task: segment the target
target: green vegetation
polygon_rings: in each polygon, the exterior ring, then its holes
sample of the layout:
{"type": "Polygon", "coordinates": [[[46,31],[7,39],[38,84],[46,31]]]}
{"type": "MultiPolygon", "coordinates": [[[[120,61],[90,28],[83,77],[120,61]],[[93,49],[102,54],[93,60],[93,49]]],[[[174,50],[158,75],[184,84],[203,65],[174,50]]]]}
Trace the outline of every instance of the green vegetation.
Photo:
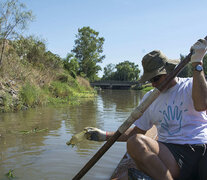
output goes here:
{"type": "Polygon", "coordinates": [[[95,91],[90,86],[88,79],[94,79],[99,68],[96,64],[102,60],[103,56],[98,55],[102,52],[103,38],[98,38],[98,33],[88,27],[84,27],[80,29],[75,42],[74,54],[70,54],[64,59],[57,55],[47,50],[44,40],[38,38],[33,36],[23,37],[21,33],[33,18],[32,12],[27,10],[24,4],[21,3],[17,0],[5,0],[0,3],[0,87],[0,112],[5,112],[14,111],[42,105],[73,104],[80,103],[83,99],[94,97],[95,91]],[[82,51],[84,44],[78,42],[82,37],[87,38],[86,43],[91,42],[90,46],[87,46],[87,51],[82,51]],[[94,69],[94,71],[89,73],[89,69],[94,69]],[[89,67],[86,73],[85,67],[89,67]]]}
{"type": "Polygon", "coordinates": [[[37,88],[35,86],[28,83],[25,84],[27,85],[22,86],[21,90],[20,91],[20,97],[22,98],[22,102],[23,102],[30,107],[31,107],[38,103],[39,97],[39,92],[37,88]]]}
{"type": "Polygon", "coordinates": [[[10,169],[8,173],[6,173],[6,176],[10,179],[15,178],[14,172],[13,171],[15,170],[10,169]]]}
{"type": "Polygon", "coordinates": [[[147,83],[149,84],[144,84],[141,86],[136,87],[138,86],[136,86],[131,89],[137,90],[140,90],[146,92],[150,91],[151,90],[155,88],[153,87],[152,87],[151,83],[147,83]]]}
{"type": "Polygon", "coordinates": [[[151,86],[143,86],[142,90],[141,88],[142,91],[147,92],[155,88],[151,86]]]}
{"type": "MultiPolygon", "coordinates": [[[[193,73],[191,64],[187,64],[179,74],[178,76],[181,77],[192,77],[192,73],[193,73]]],[[[181,62],[182,61],[183,61],[185,57],[186,56],[180,55],[181,62]]]]}
{"type": "Polygon", "coordinates": [[[22,3],[18,2],[18,0],[8,0],[6,1],[2,0],[2,1],[0,4],[0,32],[1,48],[0,61],[0,65],[1,65],[3,58],[3,53],[4,53],[7,41],[15,38],[25,29],[28,23],[28,22],[33,20],[33,17],[32,12],[27,10],[25,5],[22,3]]]}
{"type": "Polygon", "coordinates": [[[30,134],[43,132],[48,131],[47,127],[46,129],[41,129],[35,128],[31,130],[25,130],[19,131],[19,133],[25,135],[30,134]]]}
{"type": "Polygon", "coordinates": [[[103,52],[103,48],[104,38],[102,37],[98,37],[99,33],[89,27],[84,27],[80,29],[78,29],[78,33],[76,36],[75,45],[73,51],[72,49],[72,53],[74,53],[74,57],[73,60],[78,62],[79,65],[78,74],[84,77],[86,77],[90,80],[97,80],[98,76],[97,75],[98,71],[102,68],[97,64],[102,62],[102,61],[105,57],[105,56],[100,54],[103,52]]]}
{"type": "Polygon", "coordinates": [[[107,65],[104,69],[104,74],[102,79],[105,80],[109,80],[126,81],[137,81],[139,77],[140,69],[139,71],[138,65],[134,65],[136,64],[128,61],[124,61],[116,65],[110,64],[107,65]]]}
{"type": "MultiPolygon", "coordinates": [[[[99,37],[99,33],[89,27],[85,27],[79,28],[76,36],[74,48],[67,54],[66,58],[62,58],[58,55],[48,51],[44,40],[37,37],[31,36],[23,37],[22,33],[26,28],[29,22],[33,21],[34,17],[31,11],[27,9],[25,5],[19,2],[19,0],[3,0],[0,4],[0,89],[0,112],[18,111],[19,110],[42,105],[73,104],[79,103],[84,99],[94,97],[96,91],[90,87],[89,81],[99,80],[98,73],[101,69],[100,64],[106,56],[102,55],[103,51],[104,37],[99,37]]],[[[138,80],[139,72],[138,66],[128,61],[116,65],[117,72],[113,73],[109,72],[106,79],[114,78],[120,80],[138,80]]]]}
{"type": "Polygon", "coordinates": [[[205,75],[207,75],[207,53],[204,57],[203,62],[203,64],[205,75]]]}
{"type": "Polygon", "coordinates": [[[16,74],[16,78],[13,77],[10,71],[7,70],[5,64],[2,72],[9,72],[5,75],[0,73],[2,77],[0,95],[0,111],[4,112],[15,111],[32,107],[53,104],[51,105],[66,104],[76,104],[80,103],[83,99],[87,98],[93,98],[96,94],[94,90],[90,86],[89,82],[85,78],[79,77],[73,78],[62,69],[63,73],[56,72],[53,70],[54,73],[52,79],[49,78],[50,73],[45,75],[45,79],[42,79],[41,75],[45,73],[45,72],[40,71],[38,75],[36,71],[32,72],[28,72],[26,64],[20,69],[30,76],[22,78],[20,74],[16,74]],[[12,77],[12,82],[8,83],[7,78],[11,79],[12,77]],[[41,83],[38,81],[41,77],[41,83]],[[24,81],[25,80],[28,82],[24,83],[24,81]],[[14,82],[14,84],[11,83],[14,82]]]}
{"type": "MultiPolygon", "coordinates": [[[[99,80],[98,73],[101,69],[100,65],[105,57],[103,54],[103,45],[105,40],[103,37],[99,37],[99,33],[89,27],[85,27],[79,28],[76,37],[74,44],[74,48],[67,54],[66,58],[62,58],[58,55],[48,51],[44,40],[37,37],[31,36],[23,37],[22,33],[26,28],[28,23],[32,21],[34,17],[31,11],[27,10],[26,6],[17,0],[3,0],[0,4],[0,112],[19,111],[17,110],[26,109],[31,107],[47,105],[74,104],[80,103],[84,99],[94,97],[96,91],[90,87],[89,81],[99,80]]],[[[104,74],[102,80],[132,81],[136,81],[139,79],[140,71],[138,65],[129,61],[124,61],[116,65],[108,64],[104,69],[104,74]]],[[[192,76],[192,72],[191,65],[187,65],[179,75],[179,76],[184,77],[192,76]]],[[[136,89],[147,91],[153,88],[149,85],[145,85],[136,89]]],[[[207,75],[207,54],[204,58],[204,71],[207,75]]],[[[181,60],[185,57],[181,55],[181,60]]]]}
{"type": "Polygon", "coordinates": [[[79,69],[79,65],[78,61],[76,57],[74,57],[74,55],[70,53],[69,52],[66,58],[65,57],[63,64],[64,64],[64,68],[69,72],[71,76],[75,78],[77,76],[79,69]]]}
{"type": "Polygon", "coordinates": [[[28,108],[33,107],[40,105],[59,104],[74,104],[80,103],[80,100],[84,98],[94,97],[95,91],[91,88],[88,80],[75,74],[75,76],[71,76],[73,71],[64,67],[64,60],[58,56],[49,51],[46,51],[46,47],[43,40],[31,36],[27,37],[21,36],[17,39],[12,41],[8,41],[4,53],[4,58],[0,67],[0,111],[3,112],[15,111],[28,108]]]}
{"type": "MultiPolygon", "coordinates": [[[[184,69],[180,72],[178,76],[181,77],[192,77],[193,73],[191,64],[190,63],[186,65],[184,69]]],[[[203,62],[203,66],[205,75],[207,75],[207,53],[204,57],[203,62]]],[[[180,55],[181,62],[184,58],[186,57],[184,55],[180,55]]]]}

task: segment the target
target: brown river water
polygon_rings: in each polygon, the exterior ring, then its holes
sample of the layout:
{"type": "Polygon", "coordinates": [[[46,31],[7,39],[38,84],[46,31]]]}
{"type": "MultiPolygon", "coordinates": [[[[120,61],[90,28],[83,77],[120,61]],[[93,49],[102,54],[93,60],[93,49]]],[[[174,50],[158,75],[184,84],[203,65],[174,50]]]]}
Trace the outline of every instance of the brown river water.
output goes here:
{"type": "MultiPolygon", "coordinates": [[[[14,176],[13,180],[71,180],[79,171],[97,151],[103,144],[102,142],[97,142],[85,140],[73,147],[65,145],[66,143],[73,135],[82,131],[84,127],[91,126],[110,131],[114,131],[125,121],[132,111],[138,104],[140,99],[143,95],[140,91],[124,90],[104,90],[99,92],[97,97],[93,100],[83,102],[79,105],[67,106],[55,108],[56,107],[47,107],[32,109],[15,113],[4,113],[0,114],[0,180],[6,180],[10,179],[6,175],[10,170],[14,176]],[[35,133],[30,130],[38,129],[35,133]],[[25,130],[25,134],[21,132],[25,130]]],[[[87,180],[97,179],[98,180],[105,180],[109,179],[126,150],[126,143],[120,142],[116,142],[103,156],[94,166],[82,179],[87,180]]]]}

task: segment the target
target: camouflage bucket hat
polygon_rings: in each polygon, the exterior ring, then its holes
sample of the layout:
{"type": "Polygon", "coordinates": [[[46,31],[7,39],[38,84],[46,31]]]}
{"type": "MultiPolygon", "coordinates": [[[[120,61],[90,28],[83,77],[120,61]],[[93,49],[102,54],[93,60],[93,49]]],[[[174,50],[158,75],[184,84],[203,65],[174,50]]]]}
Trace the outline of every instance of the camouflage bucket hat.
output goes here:
{"type": "Polygon", "coordinates": [[[179,62],[179,60],[171,60],[166,57],[162,52],[158,50],[155,50],[145,55],[142,60],[142,64],[144,71],[144,72],[140,80],[141,83],[143,83],[150,80],[151,79],[156,76],[164,74],[167,74],[172,71],[179,62]]]}

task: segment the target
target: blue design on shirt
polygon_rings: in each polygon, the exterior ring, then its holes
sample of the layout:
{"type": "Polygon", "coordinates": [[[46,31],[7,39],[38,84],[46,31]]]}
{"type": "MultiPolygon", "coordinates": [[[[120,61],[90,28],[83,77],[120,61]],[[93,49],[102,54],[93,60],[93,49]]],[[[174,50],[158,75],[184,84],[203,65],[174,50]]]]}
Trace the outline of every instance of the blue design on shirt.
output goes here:
{"type": "MultiPolygon", "coordinates": [[[[167,110],[159,111],[159,112],[163,114],[163,119],[159,121],[161,123],[161,127],[165,130],[166,130],[169,135],[173,135],[181,131],[182,125],[181,127],[182,121],[182,116],[183,110],[176,105],[174,106],[168,105],[167,106],[167,110]],[[177,122],[172,122],[175,121],[177,122]]],[[[189,110],[185,109],[184,112],[188,111],[189,110]]],[[[182,101],[181,103],[181,107],[183,105],[182,101]]],[[[174,101],[173,104],[174,105],[174,101]]]]}

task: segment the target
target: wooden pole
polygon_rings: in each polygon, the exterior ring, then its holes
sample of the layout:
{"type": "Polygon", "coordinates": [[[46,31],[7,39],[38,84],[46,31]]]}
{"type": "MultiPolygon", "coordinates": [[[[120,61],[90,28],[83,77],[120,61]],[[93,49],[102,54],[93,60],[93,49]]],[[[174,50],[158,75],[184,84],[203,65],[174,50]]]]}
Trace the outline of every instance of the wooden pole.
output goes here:
{"type": "MultiPolygon", "coordinates": [[[[170,81],[172,81],[176,76],[185,66],[185,65],[189,63],[191,58],[192,52],[191,52],[184,58],[183,62],[182,60],[179,65],[168,75],[167,75],[166,79],[159,87],[155,88],[151,94],[135,109],[127,119],[118,129],[115,133],[96,153],[85,165],[76,175],[73,179],[74,180],[78,180],[82,178],[94,165],[103,155],[116,141],[121,135],[123,133],[138,119],[141,117],[144,112],[152,103],[159,95],[162,91],[168,87],[170,81]]],[[[207,36],[205,38],[207,41],[207,36]]]]}

